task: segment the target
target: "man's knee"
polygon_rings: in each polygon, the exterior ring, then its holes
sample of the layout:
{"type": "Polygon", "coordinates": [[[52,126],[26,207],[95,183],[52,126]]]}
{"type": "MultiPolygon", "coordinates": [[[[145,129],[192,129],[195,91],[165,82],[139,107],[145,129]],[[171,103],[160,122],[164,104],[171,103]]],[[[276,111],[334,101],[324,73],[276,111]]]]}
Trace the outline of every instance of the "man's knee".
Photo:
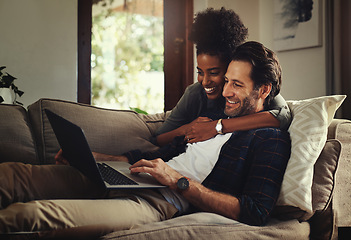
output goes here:
{"type": "Polygon", "coordinates": [[[0,211],[0,231],[4,233],[8,232],[27,231],[34,231],[54,229],[68,227],[67,223],[57,215],[58,212],[53,205],[47,202],[43,201],[34,201],[26,203],[15,203],[0,211]]]}

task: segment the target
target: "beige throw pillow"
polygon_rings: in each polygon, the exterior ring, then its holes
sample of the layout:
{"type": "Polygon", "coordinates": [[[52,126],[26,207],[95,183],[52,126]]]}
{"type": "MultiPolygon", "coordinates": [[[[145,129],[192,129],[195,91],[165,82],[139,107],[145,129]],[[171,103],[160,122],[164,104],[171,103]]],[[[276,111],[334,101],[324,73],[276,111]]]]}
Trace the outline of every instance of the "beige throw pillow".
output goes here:
{"type": "Polygon", "coordinates": [[[346,97],[345,95],[336,95],[332,96],[326,96],[297,101],[287,101],[292,114],[292,122],[288,130],[290,134],[292,147],[291,154],[284,177],[280,194],[277,203],[278,206],[291,206],[299,208],[309,213],[313,213],[312,204],[312,186],[314,165],[324,146],[327,139],[327,130],[330,123],[334,117],[336,111],[340,106],[346,97]]]}

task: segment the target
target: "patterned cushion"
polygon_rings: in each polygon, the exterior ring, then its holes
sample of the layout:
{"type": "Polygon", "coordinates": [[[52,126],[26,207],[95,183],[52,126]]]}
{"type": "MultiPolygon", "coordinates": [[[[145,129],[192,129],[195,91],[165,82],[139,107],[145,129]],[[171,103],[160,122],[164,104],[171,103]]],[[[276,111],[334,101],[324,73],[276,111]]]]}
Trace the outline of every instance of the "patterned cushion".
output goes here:
{"type": "MultiPolygon", "coordinates": [[[[321,214],[328,208],[334,192],[336,171],[338,167],[339,159],[341,151],[341,143],[336,139],[328,139],[319,157],[314,165],[314,171],[312,189],[312,199],[313,213],[309,213],[301,210],[300,208],[291,206],[276,206],[274,211],[273,216],[279,219],[285,220],[292,219],[297,219],[301,221],[306,221],[310,219],[315,213],[321,214]]],[[[314,215],[313,222],[319,221],[319,218],[316,218],[314,215]]],[[[324,217],[321,222],[325,221],[324,217]]],[[[318,231],[320,234],[321,230],[318,231]]]]}
{"type": "Polygon", "coordinates": [[[312,204],[312,194],[311,190],[312,186],[314,165],[323,148],[327,138],[327,130],[330,123],[334,116],[335,112],[344,100],[346,96],[342,95],[337,95],[333,96],[326,96],[298,101],[288,101],[288,105],[292,113],[293,119],[289,131],[292,143],[292,150],[282,185],[281,192],[277,204],[281,206],[291,206],[296,207],[309,213],[313,213],[312,204]]]}

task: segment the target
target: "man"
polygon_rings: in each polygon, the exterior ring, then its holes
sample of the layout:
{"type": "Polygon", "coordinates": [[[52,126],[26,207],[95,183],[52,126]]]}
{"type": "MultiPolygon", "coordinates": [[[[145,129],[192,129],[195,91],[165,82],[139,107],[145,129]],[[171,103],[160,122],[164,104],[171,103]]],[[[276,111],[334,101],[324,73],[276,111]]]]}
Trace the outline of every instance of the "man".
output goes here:
{"type": "MultiPolygon", "coordinates": [[[[194,210],[194,206],[203,211],[213,212],[251,225],[261,225],[266,223],[278,197],[283,176],[290,153],[290,139],[288,133],[275,128],[265,128],[220,135],[207,141],[187,145],[186,151],[166,162],[159,158],[148,160],[143,159],[139,160],[129,154],[129,160],[125,157],[96,154],[96,158],[109,158],[113,160],[128,160],[133,164],[130,169],[132,173],[145,172],[151,174],[161,183],[170,188],[158,192],[153,190],[141,191],[128,191],[124,190],[101,193],[97,187],[91,187],[90,181],[70,166],[33,166],[15,163],[0,164],[0,208],[0,232],[58,229],[81,226],[98,225],[111,230],[129,229],[135,225],[164,220],[194,210]],[[58,198],[80,199],[85,198],[99,198],[99,200],[39,200],[58,198]],[[22,201],[27,203],[14,203],[22,201]]],[[[223,95],[226,99],[225,114],[230,117],[252,114],[264,110],[264,106],[279,93],[281,80],[281,70],[275,54],[257,42],[248,42],[237,48],[226,74],[223,95]]],[[[162,150],[147,156],[162,156],[162,150]]],[[[56,159],[59,163],[64,161],[59,153],[56,159]]]]}

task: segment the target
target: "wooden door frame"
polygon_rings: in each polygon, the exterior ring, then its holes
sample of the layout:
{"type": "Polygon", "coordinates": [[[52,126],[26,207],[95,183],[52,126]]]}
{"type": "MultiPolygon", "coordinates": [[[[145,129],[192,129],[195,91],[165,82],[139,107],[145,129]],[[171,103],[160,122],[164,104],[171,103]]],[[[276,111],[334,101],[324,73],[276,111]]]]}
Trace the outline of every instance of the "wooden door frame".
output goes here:
{"type": "Polygon", "coordinates": [[[173,108],[183,94],[186,87],[193,83],[194,62],[193,55],[193,43],[188,40],[188,36],[190,32],[190,28],[193,20],[193,0],[164,0],[164,48],[165,46],[164,55],[165,93],[165,111],[173,109],[173,108]]]}
{"type": "MultiPolygon", "coordinates": [[[[193,45],[188,39],[189,29],[193,19],[193,0],[164,0],[164,5],[177,3],[178,14],[174,15],[174,6],[164,8],[165,41],[165,62],[164,66],[165,82],[165,111],[173,108],[182,95],[186,87],[193,83],[193,45]],[[180,38],[184,40],[179,53],[175,53],[175,48],[180,46],[175,46],[174,38],[180,38]],[[179,55],[178,64],[174,67],[173,60],[179,55]],[[178,25],[178,29],[176,32],[172,26],[178,25]],[[180,35],[174,34],[180,30],[180,35]]],[[[78,58],[77,101],[80,103],[91,104],[91,38],[92,16],[92,4],[93,0],[78,0],[78,58]]]]}
{"type": "Polygon", "coordinates": [[[78,76],[77,83],[77,101],[80,103],[91,104],[91,39],[92,17],[92,0],[78,0],[78,47],[77,72],[78,76]]]}

